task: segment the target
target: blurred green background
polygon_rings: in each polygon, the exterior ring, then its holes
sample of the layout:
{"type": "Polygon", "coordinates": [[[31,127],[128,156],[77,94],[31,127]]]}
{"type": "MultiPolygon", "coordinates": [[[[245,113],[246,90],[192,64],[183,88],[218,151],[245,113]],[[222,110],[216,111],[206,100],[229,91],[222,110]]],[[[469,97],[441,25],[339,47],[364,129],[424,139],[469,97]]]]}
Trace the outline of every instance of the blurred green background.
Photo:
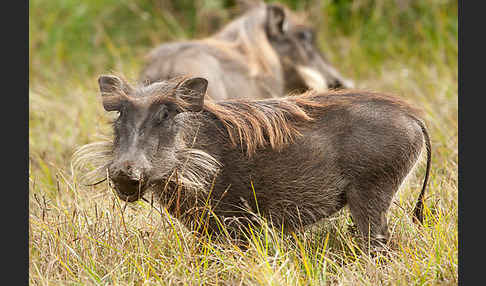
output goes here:
{"type": "MultiPolygon", "coordinates": [[[[62,0],[31,0],[29,4],[30,16],[29,74],[34,81],[59,79],[59,75],[80,78],[109,70],[123,70],[129,66],[135,69],[139,68],[143,55],[151,48],[162,42],[174,40],[206,37],[237,15],[237,1],[231,0],[150,0],[134,1],[126,0],[84,1],[62,0]]],[[[310,20],[318,29],[321,48],[345,75],[358,79],[362,76],[367,76],[369,70],[377,68],[388,61],[395,61],[397,56],[404,60],[420,61],[424,64],[442,62],[444,67],[457,68],[458,38],[457,1],[443,0],[281,0],[296,11],[306,11],[310,20]]]]}

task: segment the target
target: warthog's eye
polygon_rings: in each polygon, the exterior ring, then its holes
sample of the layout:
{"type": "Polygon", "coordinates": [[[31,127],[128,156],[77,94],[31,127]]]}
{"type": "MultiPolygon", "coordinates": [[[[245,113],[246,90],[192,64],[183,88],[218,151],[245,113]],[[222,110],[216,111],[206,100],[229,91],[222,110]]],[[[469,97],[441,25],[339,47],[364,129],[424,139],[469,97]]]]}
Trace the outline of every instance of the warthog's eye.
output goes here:
{"type": "Polygon", "coordinates": [[[308,42],[312,42],[314,38],[313,32],[309,30],[302,30],[297,33],[297,36],[300,40],[308,42]]]}
{"type": "Polygon", "coordinates": [[[168,110],[165,108],[163,108],[157,113],[156,118],[156,123],[159,124],[160,124],[167,120],[169,116],[168,110]]]}

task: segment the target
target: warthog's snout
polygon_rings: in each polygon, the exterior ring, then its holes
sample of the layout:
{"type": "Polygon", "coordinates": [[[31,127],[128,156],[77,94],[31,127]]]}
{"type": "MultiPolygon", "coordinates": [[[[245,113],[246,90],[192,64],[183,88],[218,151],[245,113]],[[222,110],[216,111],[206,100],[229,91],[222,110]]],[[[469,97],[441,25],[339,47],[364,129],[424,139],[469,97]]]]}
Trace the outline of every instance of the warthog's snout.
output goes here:
{"type": "Polygon", "coordinates": [[[147,181],[148,177],[147,175],[148,167],[143,165],[137,164],[133,161],[128,160],[112,165],[109,169],[109,174],[111,179],[115,185],[118,195],[122,200],[130,202],[134,201],[138,199],[143,195],[145,190],[147,186],[147,181]]]}

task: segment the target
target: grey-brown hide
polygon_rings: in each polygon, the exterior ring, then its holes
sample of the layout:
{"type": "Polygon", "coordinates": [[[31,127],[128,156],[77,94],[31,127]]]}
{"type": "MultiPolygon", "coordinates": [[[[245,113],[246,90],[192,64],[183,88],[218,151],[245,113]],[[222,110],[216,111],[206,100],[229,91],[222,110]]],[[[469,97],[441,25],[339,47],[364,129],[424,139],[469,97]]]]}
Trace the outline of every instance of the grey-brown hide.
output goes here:
{"type": "MultiPolygon", "coordinates": [[[[361,233],[379,241],[387,239],[389,235],[385,216],[394,195],[419,159],[422,149],[427,149],[427,168],[424,182],[415,214],[421,221],[422,201],[430,166],[430,144],[427,131],[416,110],[397,98],[369,92],[350,91],[319,93],[312,91],[298,96],[261,100],[244,99],[216,102],[203,102],[208,83],[204,78],[179,79],[155,83],[141,87],[130,87],[119,78],[102,75],[99,79],[105,110],[118,110],[121,114],[114,124],[113,158],[109,166],[109,174],[120,197],[127,201],[135,201],[150,189],[160,198],[162,204],[189,226],[195,219],[196,210],[209,198],[209,204],[221,221],[233,220],[245,225],[251,221],[250,211],[258,211],[277,227],[292,230],[311,224],[331,215],[347,205],[361,233]]],[[[210,231],[218,231],[215,219],[209,221],[210,231]]],[[[232,234],[239,234],[236,228],[232,234]]]]}
{"type": "Polygon", "coordinates": [[[316,44],[314,30],[283,5],[260,3],[227,25],[218,33],[210,37],[199,40],[165,43],[154,49],[148,56],[140,77],[141,82],[150,83],[184,75],[207,78],[209,82],[208,93],[209,98],[219,100],[239,97],[243,94],[251,98],[265,98],[280,97],[290,92],[297,92],[312,88],[318,90],[324,90],[328,88],[350,88],[353,84],[350,80],[346,79],[324,58],[316,44]]]}

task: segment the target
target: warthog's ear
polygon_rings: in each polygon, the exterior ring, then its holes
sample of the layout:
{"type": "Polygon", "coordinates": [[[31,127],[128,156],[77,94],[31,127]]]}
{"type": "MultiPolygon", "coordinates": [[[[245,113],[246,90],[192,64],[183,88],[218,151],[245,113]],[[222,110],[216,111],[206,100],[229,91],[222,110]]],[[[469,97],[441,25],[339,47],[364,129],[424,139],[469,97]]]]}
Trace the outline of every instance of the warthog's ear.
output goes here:
{"type": "Polygon", "coordinates": [[[286,20],[285,12],[283,8],[279,6],[269,4],[267,6],[266,29],[266,31],[269,37],[277,37],[285,33],[286,33],[288,24],[286,20]]]}
{"type": "Polygon", "coordinates": [[[191,78],[186,80],[180,84],[177,88],[176,96],[180,99],[184,101],[186,109],[190,111],[197,112],[202,110],[204,103],[204,97],[206,93],[208,82],[205,78],[197,77],[191,78]]]}
{"type": "Polygon", "coordinates": [[[126,94],[128,94],[132,92],[132,90],[131,86],[122,79],[116,76],[112,75],[101,75],[98,79],[99,86],[102,93],[112,93],[118,90],[122,91],[126,94]]]}
{"type": "Polygon", "coordinates": [[[99,86],[102,97],[104,109],[107,111],[119,110],[121,103],[122,96],[125,96],[130,93],[132,88],[125,82],[117,76],[109,75],[101,75],[98,79],[99,86]]]}

